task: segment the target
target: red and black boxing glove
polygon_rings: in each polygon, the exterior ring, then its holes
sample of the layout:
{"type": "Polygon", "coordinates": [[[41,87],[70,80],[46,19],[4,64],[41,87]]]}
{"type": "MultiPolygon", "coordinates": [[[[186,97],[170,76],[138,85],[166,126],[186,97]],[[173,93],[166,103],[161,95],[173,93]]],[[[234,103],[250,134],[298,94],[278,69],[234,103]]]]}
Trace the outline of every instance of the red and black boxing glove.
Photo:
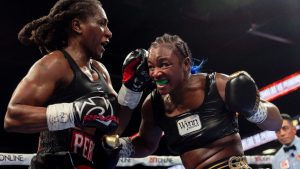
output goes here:
{"type": "Polygon", "coordinates": [[[61,103],[49,105],[47,108],[46,114],[48,127],[49,131],[61,130],[74,127],[81,127],[79,128],[87,127],[91,127],[99,129],[106,132],[115,130],[118,126],[118,121],[116,115],[117,102],[117,98],[113,95],[100,92],[92,92],[70,103],[61,103]]]}
{"type": "Polygon", "coordinates": [[[143,91],[149,83],[150,81],[149,71],[148,66],[147,60],[148,56],[148,51],[144,49],[136,49],[128,54],[123,63],[122,72],[123,77],[122,80],[123,83],[118,95],[118,103],[124,106],[128,106],[130,109],[134,109],[138,104],[142,95],[143,91]]]}

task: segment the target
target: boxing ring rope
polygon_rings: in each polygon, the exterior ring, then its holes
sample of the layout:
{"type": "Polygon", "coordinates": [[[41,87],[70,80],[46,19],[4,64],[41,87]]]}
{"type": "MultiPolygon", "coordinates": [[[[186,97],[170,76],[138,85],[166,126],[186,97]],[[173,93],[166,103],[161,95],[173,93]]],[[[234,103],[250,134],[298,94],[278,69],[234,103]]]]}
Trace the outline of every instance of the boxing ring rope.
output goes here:
{"type": "MultiPolygon", "coordinates": [[[[140,165],[149,166],[169,166],[182,165],[181,160],[179,156],[158,156],[153,155],[143,158],[120,158],[120,159],[117,165],[119,167],[125,167],[132,166],[140,164],[140,165]]],[[[10,165],[18,166],[27,166],[30,164],[31,158],[36,154],[32,154],[4,153],[0,153],[0,166],[12,166],[10,165]]],[[[271,164],[273,156],[269,155],[265,155],[267,156],[246,156],[247,160],[249,164],[260,165],[271,164]]]]}

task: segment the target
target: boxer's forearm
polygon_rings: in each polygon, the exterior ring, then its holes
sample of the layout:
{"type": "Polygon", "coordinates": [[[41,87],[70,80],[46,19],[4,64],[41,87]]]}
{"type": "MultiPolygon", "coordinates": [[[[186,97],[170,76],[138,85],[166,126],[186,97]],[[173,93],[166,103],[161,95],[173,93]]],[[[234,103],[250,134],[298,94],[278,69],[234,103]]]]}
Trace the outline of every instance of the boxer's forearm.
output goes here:
{"type": "Polygon", "coordinates": [[[133,110],[132,111],[129,107],[125,106],[120,106],[119,113],[118,111],[119,124],[118,128],[116,132],[117,134],[122,135],[122,134],[128,125],[132,116],[133,110]]]}
{"type": "Polygon", "coordinates": [[[282,125],[283,120],[282,119],[280,115],[280,111],[279,111],[278,107],[271,103],[270,102],[262,101],[264,105],[265,104],[266,105],[268,113],[267,112],[267,117],[265,121],[262,123],[257,125],[262,129],[265,130],[269,130],[276,131],[280,129],[282,125]]]}
{"type": "Polygon", "coordinates": [[[4,129],[8,132],[29,133],[37,133],[44,130],[47,130],[48,128],[46,116],[46,108],[44,107],[31,106],[27,105],[19,104],[9,104],[4,120],[4,129]]]}
{"type": "Polygon", "coordinates": [[[140,137],[137,137],[133,139],[132,143],[134,147],[134,153],[130,156],[136,158],[141,158],[146,157],[154,153],[158,147],[158,145],[156,144],[147,143],[146,144],[145,139],[144,139],[140,137]]]}

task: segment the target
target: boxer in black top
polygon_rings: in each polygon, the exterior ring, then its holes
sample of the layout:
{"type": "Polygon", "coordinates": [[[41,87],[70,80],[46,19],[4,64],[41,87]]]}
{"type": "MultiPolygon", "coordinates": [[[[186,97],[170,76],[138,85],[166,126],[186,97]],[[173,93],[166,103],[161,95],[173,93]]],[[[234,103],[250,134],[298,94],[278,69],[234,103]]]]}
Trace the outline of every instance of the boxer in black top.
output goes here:
{"type": "Polygon", "coordinates": [[[158,111],[153,111],[154,120],[159,127],[164,131],[165,131],[164,135],[166,136],[169,148],[174,154],[180,154],[193,149],[197,147],[211,143],[213,141],[226,136],[234,134],[238,132],[238,128],[237,117],[234,112],[229,111],[226,106],[219,94],[216,84],[216,72],[211,74],[201,74],[202,76],[206,76],[205,85],[205,96],[202,104],[198,107],[194,109],[173,117],[165,116],[164,111],[164,103],[162,99],[163,98],[158,91],[159,90],[154,90],[151,95],[151,99],[153,107],[151,108],[158,111]]]}
{"type": "MultiPolygon", "coordinates": [[[[9,132],[32,133],[40,132],[39,148],[37,154],[32,160],[30,168],[35,169],[86,169],[115,168],[119,156],[102,147],[103,136],[121,134],[128,123],[132,111],[138,103],[143,89],[149,78],[149,74],[145,72],[147,65],[146,58],[148,53],[144,50],[138,49],[130,53],[125,60],[123,66],[123,84],[118,96],[113,88],[108,71],[100,61],[105,50],[105,46],[109,43],[112,33],[108,27],[108,18],[99,0],[58,0],[48,14],[25,25],[19,33],[18,38],[22,44],[36,44],[44,56],[35,62],[27,74],[18,85],[12,96],[7,109],[4,122],[4,128],[9,132]]],[[[113,149],[115,143],[109,142],[113,149]]]]}
{"type": "Polygon", "coordinates": [[[281,127],[282,121],[278,108],[270,102],[265,101],[260,98],[254,80],[244,71],[238,72],[229,76],[224,74],[218,73],[207,74],[203,73],[191,74],[192,64],[192,58],[191,53],[187,45],[179,36],[175,35],[164,34],[163,36],[157,38],[151,45],[149,51],[148,65],[150,76],[156,84],[156,88],[145,100],[141,108],[142,118],[139,132],[134,138],[121,138],[121,143],[123,148],[120,152],[120,156],[131,157],[143,157],[152,154],[158,147],[161,136],[164,132],[169,149],[179,155],[185,168],[188,169],[199,169],[208,168],[212,169],[223,168],[249,168],[244,156],[240,137],[238,131],[237,112],[244,116],[251,122],[257,124],[260,128],[268,130],[277,130],[281,127]]]}

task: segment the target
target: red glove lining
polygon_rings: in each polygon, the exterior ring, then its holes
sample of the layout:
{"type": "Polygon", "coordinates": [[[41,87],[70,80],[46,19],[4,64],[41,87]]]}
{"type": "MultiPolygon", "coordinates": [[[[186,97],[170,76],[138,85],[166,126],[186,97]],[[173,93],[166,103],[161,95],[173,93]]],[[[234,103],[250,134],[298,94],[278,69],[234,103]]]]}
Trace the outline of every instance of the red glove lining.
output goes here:
{"type": "Polygon", "coordinates": [[[141,60],[141,58],[138,58],[134,60],[126,66],[125,67],[123,73],[123,77],[122,81],[125,82],[126,82],[130,79],[131,79],[134,74],[136,67],[141,60]]]}

